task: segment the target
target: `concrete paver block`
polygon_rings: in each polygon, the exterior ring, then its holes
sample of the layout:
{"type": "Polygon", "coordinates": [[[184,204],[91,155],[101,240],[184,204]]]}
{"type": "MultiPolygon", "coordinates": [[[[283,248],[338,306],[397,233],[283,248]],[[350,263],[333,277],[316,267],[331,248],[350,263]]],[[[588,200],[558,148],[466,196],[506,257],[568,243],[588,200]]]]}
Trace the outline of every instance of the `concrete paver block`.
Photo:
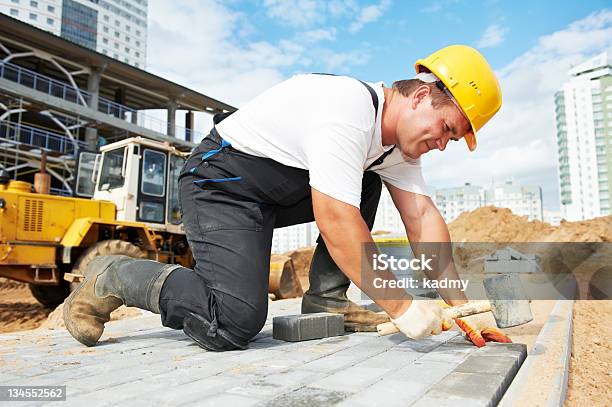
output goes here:
{"type": "Polygon", "coordinates": [[[273,338],[293,342],[330,337],[344,334],[344,318],[342,314],[322,313],[315,313],[313,314],[303,314],[274,317],[273,322],[273,338]]]}
{"type": "Polygon", "coordinates": [[[488,344],[484,347],[470,353],[466,359],[449,374],[430,388],[423,398],[419,399],[415,406],[438,405],[452,401],[459,404],[473,406],[494,406],[498,404],[524,360],[526,355],[526,346],[521,344],[488,344]]]}
{"type": "Polygon", "coordinates": [[[495,406],[501,398],[506,388],[503,385],[504,376],[485,373],[467,373],[454,371],[430,388],[428,392],[413,405],[415,406],[422,407],[434,405],[453,405],[486,406],[495,406]]]}
{"type": "Polygon", "coordinates": [[[350,393],[338,391],[307,387],[303,387],[295,391],[281,395],[271,400],[264,404],[265,407],[285,407],[289,406],[296,407],[308,407],[313,406],[322,407],[335,405],[348,397],[350,393]]]}
{"type": "Polygon", "coordinates": [[[94,348],[83,347],[65,332],[14,334],[0,337],[4,352],[1,356],[3,384],[49,384],[68,384],[68,406],[128,405],[132,406],[199,405],[226,405],[311,406],[320,405],[371,406],[381,405],[387,407],[428,402],[437,405],[486,405],[492,400],[469,393],[460,399],[448,397],[446,393],[463,380],[496,381],[498,386],[487,387],[494,394],[511,378],[505,375],[514,368],[511,364],[525,355],[525,345],[488,343],[485,348],[477,349],[461,338],[457,332],[448,332],[418,341],[410,340],[400,334],[380,337],[375,333],[359,333],[301,342],[286,342],[273,338],[273,316],[299,313],[300,299],[271,303],[269,322],[247,350],[231,352],[207,352],[196,345],[180,331],[160,327],[159,316],[109,323],[104,341],[94,348]],[[484,363],[487,373],[473,372],[482,369],[484,363]]]}
{"type": "Polygon", "coordinates": [[[476,355],[468,358],[456,368],[456,371],[467,373],[480,373],[484,372],[494,374],[506,374],[506,372],[512,376],[517,372],[522,361],[520,359],[510,356],[487,356],[476,355]]]}
{"type": "Polygon", "coordinates": [[[346,399],[337,406],[340,407],[353,407],[351,406],[364,407],[380,406],[389,407],[404,407],[412,404],[428,387],[417,381],[411,382],[394,380],[383,378],[383,379],[346,399]]]}
{"type": "Polygon", "coordinates": [[[414,383],[416,380],[424,386],[429,387],[438,382],[452,371],[454,370],[458,363],[451,363],[436,361],[424,361],[416,360],[416,361],[398,370],[393,372],[384,379],[403,381],[409,383],[414,383]]]}
{"type": "Polygon", "coordinates": [[[356,392],[362,390],[382,377],[382,376],[391,371],[391,369],[376,368],[370,368],[353,366],[316,381],[308,385],[312,387],[333,390],[348,392],[356,392]]]}

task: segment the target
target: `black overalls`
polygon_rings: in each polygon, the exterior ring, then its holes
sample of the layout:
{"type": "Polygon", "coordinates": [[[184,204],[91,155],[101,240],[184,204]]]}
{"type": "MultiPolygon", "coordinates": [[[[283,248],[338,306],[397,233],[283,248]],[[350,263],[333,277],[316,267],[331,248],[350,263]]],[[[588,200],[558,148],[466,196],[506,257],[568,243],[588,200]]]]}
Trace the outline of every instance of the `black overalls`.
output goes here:
{"type": "MultiPolygon", "coordinates": [[[[237,150],[219,136],[214,127],[210,133],[192,153],[186,163],[180,176],[180,200],[185,231],[196,262],[194,272],[173,272],[164,284],[160,298],[162,325],[177,329],[183,329],[183,320],[191,311],[210,323],[209,336],[213,336],[220,332],[239,348],[245,348],[248,341],[261,330],[267,318],[269,266],[273,229],[314,221],[308,171],[284,165],[268,158],[257,157],[237,150]]],[[[363,179],[360,212],[368,225],[372,229],[383,182],[375,172],[366,170],[363,179]]],[[[364,83],[372,95],[376,112],[378,108],[378,99],[373,89],[364,83]]],[[[317,250],[325,249],[323,239],[319,236],[317,250]]],[[[390,150],[371,166],[381,163],[390,150]]]]}

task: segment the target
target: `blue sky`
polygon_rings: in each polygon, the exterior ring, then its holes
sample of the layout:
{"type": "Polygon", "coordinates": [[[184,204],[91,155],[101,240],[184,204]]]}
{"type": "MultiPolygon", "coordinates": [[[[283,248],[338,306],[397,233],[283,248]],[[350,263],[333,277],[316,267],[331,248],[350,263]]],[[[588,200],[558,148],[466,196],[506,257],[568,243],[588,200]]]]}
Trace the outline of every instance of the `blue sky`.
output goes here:
{"type": "MultiPolygon", "coordinates": [[[[280,0],[282,1],[235,1],[228,8],[244,13],[253,29],[247,33],[249,40],[275,42],[320,30],[329,36],[318,44],[316,48],[330,49],[340,54],[349,53],[353,50],[363,53],[361,58],[355,57],[348,65],[335,67],[334,72],[346,73],[371,81],[381,80],[388,83],[412,73],[412,65],[417,57],[426,55],[439,48],[455,43],[461,43],[477,46],[495,69],[501,69],[515,58],[535,45],[539,37],[561,29],[577,19],[604,8],[610,2],[602,1],[464,1],[453,0],[424,2],[408,1],[383,1],[337,2],[345,4],[342,12],[333,10],[333,2],[280,0]],[[377,17],[359,27],[353,26],[362,10],[368,7],[377,7],[380,14],[373,12],[377,17]]],[[[285,75],[290,76],[297,70],[318,71],[329,68],[329,64],[313,58],[311,66],[294,65],[281,69],[285,75]]]]}
{"type": "MultiPolygon", "coordinates": [[[[263,90],[299,72],[327,72],[351,75],[369,81],[382,81],[389,87],[394,80],[411,77],[415,60],[449,44],[462,43],[476,47],[485,55],[499,76],[504,96],[501,112],[478,134],[479,146],[475,153],[469,153],[463,144],[450,145],[445,152],[431,152],[422,158],[424,176],[429,185],[436,188],[459,186],[467,182],[483,186],[510,179],[520,184],[542,186],[545,209],[558,210],[557,167],[553,95],[568,79],[567,72],[570,67],[604,51],[612,49],[612,10],[605,1],[487,1],[433,0],[426,2],[382,0],[242,0],[149,0],[147,70],[239,107],[263,90]]],[[[195,127],[205,131],[210,125],[210,117],[200,116],[195,127]]]]}

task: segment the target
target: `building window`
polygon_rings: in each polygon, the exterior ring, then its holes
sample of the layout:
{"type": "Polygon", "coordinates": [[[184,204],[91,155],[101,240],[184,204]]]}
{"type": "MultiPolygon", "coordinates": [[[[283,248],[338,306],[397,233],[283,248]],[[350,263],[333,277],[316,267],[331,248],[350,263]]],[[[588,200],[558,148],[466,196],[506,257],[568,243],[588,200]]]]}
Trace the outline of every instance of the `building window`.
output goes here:
{"type": "Polygon", "coordinates": [[[36,1],[32,1],[34,0],[30,1],[30,6],[36,8],[38,7],[38,2],[36,1]]]}
{"type": "Polygon", "coordinates": [[[141,44],[140,41],[137,41],[135,42],[137,47],[140,47],[141,44]]]}
{"type": "Polygon", "coordinates": [[[115,31],[114,36],[115,34],[115,37],[119,38],[120,34],[119,32],[115,31]]]}
{"type": "Polygon", "coordinates": [[[104,15],[103,18],[105,22],[108,22],[109,21],[109,17],[108,15],[104,15]]]}
{"type": "Polygon", "coordinates": [[[107,55],[107,53],[108,53],[106,49],[104,49],[102,50],[103,54],[107,55]]]}
{"type": "Polygon", "coordinates": [[[11,9],[10,11],[10,15],[13,16],[18,16],[19,13],[17,9],[11,9]]]}
{"type": "Polygon", "coordinates": [[[103,30],[106,34],[107,33],[109,32],[109,28],[105,26],[104,25],[103,30]]]}
{"type": "Polygon", "coordinates": [[[55,13],[55,7],[50,5],[49,4],[47,8],[48,12],[53,13],[55,13]]]}
{"type": "Polygon", "coordinates": [[[54,20],[51,18],[47,18],[47,24],[50,25],[54,25],[54,20]]]}
{"type": "Polygon", "coordinates": [[[126,31],[130,32],[131,31],[131,27],[128,25],[126,25],[126,31]]]}
{"type": "Polygon", "coordinates": [[[103,38],[103,42],[104,44],[108,44],[108,39],[107,38],[103,38]]]}
{"type": "Polygon", "coordinates": [[[98,29],[98,11],[89,7],[74,0],[63,0],[61,14],[61,36],[79,45],[96,50],[96,46],[98,29]]]}
{"type": "Polygon", "coordinates": [[[19,0],[11,0],[12,3],[19,4],[19,0]]]}
{"type": "Polygon", "coordinates": [[[120,25],[120,24],[119,20],[115,20],[115,24],[118,28],[120,25]]]}
{"type": "Polygon", "coordinates": [[[117,58],[119,57],[117,53],[114,53],[113,55],[115,59],[119,59],[117,58]]]}
{"type": "Polygon", "coordinates": [[[130,42],[130,37],[126,36],[126,42],[130,43],[128,42],[130,42]]]}
{"type": "Polygon", "coordinates": [[[136,30],[136,35],[139,36],[141,35],[141,32],[138,30],[136,30]]]}
{"type": "Polygon", "coordinates": [[[118,43],[114,43],[115,50],[116,49],[120,48],[119,47],[119,44],[118,43]]]}
{"type": "Polygon", "coordinates": [[[125,52],[128,53],[130,52],[130,49],[127,47],[125,47],[125,52]]]}
{"type": "Polygon", "coordinates": [[[130,63],[129,62],[128,58],[124,58],[124,62],[126,63],[130,63]]]}
{"type": "Polygon", "coordinates": [[[140,67],[139,63],[136,63],[135,65],[138,69],[140,67]]]}
{"type": "Polygon", "coordinates": [[[29,16],[30,19],[36,21],[37,19],[37,15],[33,13],[30,13],[29,16]]]}
{"type": "Polygon", "coordinates": [[[138,59],[140,57],[140,53],[139,52],[135,52],[135,55],[138,59]]]}

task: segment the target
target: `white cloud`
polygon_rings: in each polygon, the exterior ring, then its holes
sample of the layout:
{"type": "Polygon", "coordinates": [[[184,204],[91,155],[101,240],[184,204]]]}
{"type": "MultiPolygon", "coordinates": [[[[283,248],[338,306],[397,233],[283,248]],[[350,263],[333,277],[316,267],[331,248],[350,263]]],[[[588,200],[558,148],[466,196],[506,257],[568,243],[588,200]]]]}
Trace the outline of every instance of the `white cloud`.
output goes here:
{"type": "Polygon", "coordinates": [[[612,11],[604,10],[570,24],[567,28],[539,38],[537,44],[498,72],[503,93],[503,105],[500,111],[478,135],[479,148],[473,153],[469,153],[464,142],[454,143],[443,153],[431,153],[423,158],[425,177],[429,184],[436,187],[449,187],[461,185],[466,182],[488,186],[493,176],[497,182],[512,177],[517,183],[542,186],[544,194],[544,204],[547,209],[558,207],[558,191],[556,171],[557,155],[554,104],[554,94],[569,78],[567,73],[570,68],[596,54],[612,47],[612,11]]]}
{"type": "Polygon", "coordinates": [[[267,13],[269,17],[278,19],[283,22],[289,25],[299,27],[306,27],[311,25],[320,19],[324,9],[324,4],[317,0],[264,0],[263,4],[267,9],[267,13]]]}
{"type": "Polygon", "coordinates": [[[310,43],[314,43],[326,40],[327,41],[331,41],[335,40],[336,36],[336,29],[332,27],[327,29],[317,29],[304,32],[300,34],[300,38],[304,41],[310,43]]]}
{"type": "Polygon", "coordinates": [[[309,28],[315,26],[326,25],[330,20],[340,18],[348,18],[352,20],[348,27],[348,31],[353,33],[358,31],[363,28],[366,24],[376,21],[382,16],[391,3],[391,0],[382,0],[376,4],[360,6],[356,0],[334,0],[330,1],[318,0],[264,0],[263,4],[266,9],[267,16],[287,25],[298,28],[309,28]]]}
{"type": "Polygon", "coordinates": [[[379,19],[384,13],[390,4],[390,0],[382,0],[381,2],[375,5],[371,5],[364,7],[360,10],[359,14],[356,20],[351,23],[349,27],[349,32],[356,32],[360,30],[363,26],[367,24],[375,21],[379,19]]]}
{"type": "Polygon", "coordinates": [[[432,3],[428,6],[421,9],[420,11],[426,13],[433,13],[441,10],[442,8],[442,4],[438,2],[439,3],[432,3]]]}
{"type": "MultiPolygon", "coordinates": [[[[269,87],[285,79],[283,70],[293,66],[292,72],[301,68],[306,69],[315,61],[329,71],[349,72],[350,66],[364,63],[369,57],[367,52],[349,51],[338,54],[317,45],[321,41],[335,41],[336,29],[327,27],[298,32],[293,38],[274,41],[251,41],[257,30],[247,16],[232,10],[219,0],[183,0],[171,2],[159,0],[151,0],[149,10],[149,20],[147,62],[147,69],[153,73],[238,107],[269,87]]],[[[197,114],[196,129],[208,131],[211,121],[207,114],[197,114]]],[[[337,1],[329,3],[336,7],[334,12],[340,14],[354,6],[353,1],[337,1]]],[[[181,125],[183,115],[179,115],[178,120],[181,125]]]]}
{"type": "Polygon", "coordinates": [[[477,48],[490,48],[495,47],[503,43],[504,39],[507,29],[498,25],[489,25],[486,29],[483,35],[477,43],[477,48]]]}
{"type": "Polygon", "coordinates": [[[350,73],[349,66],[363,65],[369,61],[370,55],[367,51],[356,51],[340,53],[324,49],[319,51],[315,54],[318,60],[323,62],[326,72],[342,73],[346,74],[350,73]]]}

